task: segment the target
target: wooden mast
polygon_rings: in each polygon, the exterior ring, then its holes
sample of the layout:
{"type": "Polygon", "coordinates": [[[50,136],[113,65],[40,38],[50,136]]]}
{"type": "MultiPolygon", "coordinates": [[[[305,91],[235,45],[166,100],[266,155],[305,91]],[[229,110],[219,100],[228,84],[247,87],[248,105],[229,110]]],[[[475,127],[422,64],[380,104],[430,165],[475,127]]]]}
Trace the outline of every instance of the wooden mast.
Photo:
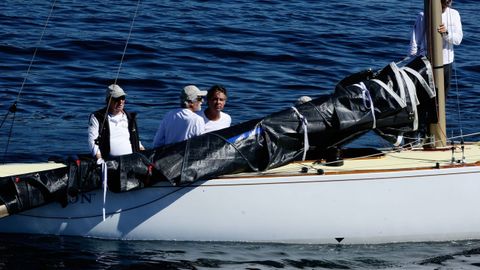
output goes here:
{"type": "Polygon", "coordinates": [[[447,146],[446,135],[446,117],[445,102],[446,98],[445,96],[444,79],[443,56],[443,42],[441,34],[437,30],[438,26],[442,23],[442,9],[441,0],[425,0],[424,4],[425,4],[424,12],[425,16],[425,26],[427,37],[428,53],[428,57],[432,64],[437,95],[438,123],[430,124],[430,134],[431,142],[433,147],[443,147],[447,146]]]}

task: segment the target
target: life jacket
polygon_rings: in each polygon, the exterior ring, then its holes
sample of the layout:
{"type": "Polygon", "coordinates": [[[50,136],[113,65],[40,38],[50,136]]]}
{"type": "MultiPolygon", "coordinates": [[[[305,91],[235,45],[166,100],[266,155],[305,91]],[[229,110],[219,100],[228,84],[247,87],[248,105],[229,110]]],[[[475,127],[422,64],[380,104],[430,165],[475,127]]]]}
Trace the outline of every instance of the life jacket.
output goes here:
{"type": "MultiPolygon", "coordinates": [[[[105,117],[107,111],[106,107],[93,113],[97,120],[99,124],[99,136],[96,141],[104,158],[108,158],[110,154],[110,130],[107,118],[106,120],[105,117]],[[106,124],[103,126],[104,119],[106,124]]],[[[136,120],[136,113],[134,112],[130,113],[124,110],[123,112],[126,114],[128,122],[128,130],[130,135],[129,138],[132,148],[132,152],[139,152],[140,150],[139,141],[139,137],[136,120]]]]}

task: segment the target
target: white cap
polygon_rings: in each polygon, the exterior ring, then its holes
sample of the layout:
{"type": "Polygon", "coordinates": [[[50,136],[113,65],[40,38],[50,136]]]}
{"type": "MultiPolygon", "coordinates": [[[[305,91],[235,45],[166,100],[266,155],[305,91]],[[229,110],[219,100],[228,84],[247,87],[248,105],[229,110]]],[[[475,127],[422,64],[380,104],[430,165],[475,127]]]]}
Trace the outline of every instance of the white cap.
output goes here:
{"type": "Polygon", "coordinates": [[[182,89],[180,97],[181,101],[195,101],[198,97],[202,97],[207,95],[207,91],[202,91],[197,87],[194,85],[187,85],[182,89]]]}
{"type": "Polygon", "coordinates": [[[124,91],[119,85],[115,84],[110,84],[112,85],[108,86],[106,93],[106,97],[109,98],[110,96],[113,98],[118,98],[122,96],[126,96],[127,95],[124,91]]]}

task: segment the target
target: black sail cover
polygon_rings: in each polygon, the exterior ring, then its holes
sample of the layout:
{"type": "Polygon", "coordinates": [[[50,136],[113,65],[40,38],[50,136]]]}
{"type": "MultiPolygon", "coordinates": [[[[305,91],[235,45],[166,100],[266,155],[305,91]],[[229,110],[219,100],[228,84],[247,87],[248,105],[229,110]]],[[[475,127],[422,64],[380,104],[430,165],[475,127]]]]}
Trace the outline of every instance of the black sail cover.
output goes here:
{"type": "Polygon", "coordinates": [[[371,130],[375,131],[390,142],[395,143],[402,134],[415,131],[426,126],[427,121],[436,122],[435,94],[431,68],[427,58],[414,58],[402,66],[392,63],[377,72],[367,70],[356,73],[339,82],[333,94],[329,97],[321,97],[297,106],[274,113],[264,118],[253,120],[225,129],[204,134],[182,142],[158,148],[151,151],[150,158],[156,171],[172,183],[177,185],[189,183],[201,179],[211,179],[222,175],[242,172],[261,171],[281,166],[295,160],[301,160],[306,144],[321,150],[334,146],[339,146],[371,130]],[[308,141],[304,136],[306,131],[308,135],[308,141]]]}
{"type": "MultiPolygon", "coordinates": [[[[393,143],[397,143],[403,134],[425,129],[428,124],[437,121],[436,105],[431,66],[426,58],[415,58],[398,64],[392,63],[377,72],[367,70],[359,72],[347,77],[338,83],[333,94],[329,96],[323,96],[303,104],[280,111],[263,118],[251,120],[225,129],[204,134],[185,141],[128,155],[117,157],[108,161],[108,188],[114,192],[123,192],[148,186],[160,181],[168,180],[174,185],[182,185],[191,183],[197,180],[207,180],[227,174],[262,171],[281,166],[293,161],[302,159],[308,146],[320,152],[333,147],[338,147],[371,130],[375,131],[384,138],[393,143]]],[[[23,211],[53,201],[58,201],[66,206],[69,197],[101,187],[100,169],[93,158],[84,156],[66,162],[66,168],[23,175],[0,178],[0,203],[6,206],[10,214],[23,211]]]]}

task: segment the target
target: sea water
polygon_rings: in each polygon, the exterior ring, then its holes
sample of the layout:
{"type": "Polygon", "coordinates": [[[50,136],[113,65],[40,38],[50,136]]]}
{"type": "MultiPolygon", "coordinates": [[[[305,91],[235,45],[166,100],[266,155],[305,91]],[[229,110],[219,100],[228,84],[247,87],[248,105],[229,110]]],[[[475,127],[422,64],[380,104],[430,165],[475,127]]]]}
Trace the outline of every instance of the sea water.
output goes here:
{"type": "MultiPolygon", "coordinates": [[[[66,157],[73,154],[88,152],[87,127],[89,114],[103,106],[106,86],[116,81],[128,92],[126,109],[137,112],[141,139],[145,147],[150,147],[157,126],[166,112],[179,106],[179,89],[188,84],[195,84],[204,90],[215,84],[223,84],[229,92],[225,111],[232,116],[233,124],[264,116],[291,106],[299,96],[307,95],[313,98],[332,93],[337,82],[352,73],[366,69],[379,69],[394,61],[400,61],[407,56],[410,32],[417,14],[423,7],[423,1],[308,1],[160,1],[156,0],[138,1],[117,0],[91,1],[25,1],[3,0],[0,6],[0,162],[44,161],[50,156],[66,157]],[[14,104],[18,107],[15,114],[7,110],[14,104]]],[[[403,243],[383,245],[299,245],[244,243],[164,242],[110,241],[65,237],[14,235],[2,235],[0,239],[0,268],[67,269],[75,268],[90,269],[144,268],[161,269],[207,269],[211,268],[244,269],[310,269],[315,268],[338,269],[470,269],[480,266],[480,241],[470,241],[438,243],[403,243]]],[[[464,40],[455,50],[454,78],[447,102],[448,137],[477,132],[479,120],[480,60],[480,33],[478,26],[479,1],[453,1],[462,16],[464,40]]],[[[386,144],[370,133],[353,143],[360,145],[386,144]]]]}

